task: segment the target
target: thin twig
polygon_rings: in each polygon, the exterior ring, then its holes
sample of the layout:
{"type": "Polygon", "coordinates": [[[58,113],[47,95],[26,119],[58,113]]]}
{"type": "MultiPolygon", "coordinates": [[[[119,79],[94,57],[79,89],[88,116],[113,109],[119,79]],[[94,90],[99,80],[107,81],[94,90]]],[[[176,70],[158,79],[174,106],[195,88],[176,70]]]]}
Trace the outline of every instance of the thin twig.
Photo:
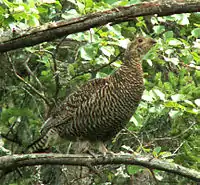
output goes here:
{"type": "Polygon", "coordinates": [[[51,105],[48,99],[42,94],[34,87],[26,81],[20,76],[18,75],[14,65],[9,55],[7,54],[9,53],[6,53],[8,60],[12,67],[12,69],[16,77],[26,85],[33,91],[41,98],[45,101],[45,102],[49,107],[51,105]]]}
{"type": "Polygon", "coordinates": [[[119,53],[115,58],[108,63],[101,66],[95,69],[90,69],[86,70],[74,75],[71,79],[71,80],[74,79],[79,76],[83,75],[87,73],[93,73],[97,72],[106,67],[110,65],[116,61],[122,54],[123,53],[119,53]]]}
{"type": "Polygon", "coordinates": [[[67,35],[57,44],[57,45],[55,50],[54,50],[52,58],[53,58],[53,64],[54,64],[53,66],[55,79],[56,89],[54,96],[55,102],[57,101],[58,96],[60,89],[60,83],[59,74],[57,69],[57,65],[56,56],[59,48],[63,41],[66,39],[67,35]]]}
{"type": "Polygon", "coordinates": [[[25,61],[23,64],[27,71],[35,80],[38,84],[40,88],[40,89],[44,89],[44,88],[40,81],[37,77],[32,71],[29,67],[27,63],[30,61],[31,56],[29,56],[25,61]]]}
{"type": "Polygon", "coordinates": [[[184,140],[179,146],[173,153],[172,155],[175,155],[178,151],[183,145],[185,142],[184,140]]]}
{"type": "Polygon", "coordinates": [[[149,169],[150,171],[154,180],[156,184],[157,185],[159,185],[158,180],[157,180],[153,170],[150,168],[149,169]]]}
{"type": "Polygon", "coordinates": [[[11,142],[16,143],[19,145],[23,145],[22,144],[18,139],[9,137],[8,134],[1,133],[0,135],[1,137],[6,139],[7,140],[11,142]]]}
{"type": "Polygon", "coordinates": [[[191,129],[196,123],[195,122],[192,124],[185,130],[179,134],[173,137],[169,137],[159,138],[154,138],[154,141],[169,140],[173,140],[178,138],[183,135],[191,129]]]}
{"type": "Polygon", "coordinates": [[[200,66],[197,66],[193,64],[188,64],[190,65],[186,64],[182,63],[184,62],[180,62],[179,64],[184,67],[188,69],[200,71],[200,66]]]}
{"type": "Polygon", "coordinates": [[[136,139],[140,146],[140,148],[143,148],[143,146],[141,142],[137,136],[138,135],[136,135],[131,131],[126,128],[125,127],[126,132],[127,132],[131,135],[136,139]]]}

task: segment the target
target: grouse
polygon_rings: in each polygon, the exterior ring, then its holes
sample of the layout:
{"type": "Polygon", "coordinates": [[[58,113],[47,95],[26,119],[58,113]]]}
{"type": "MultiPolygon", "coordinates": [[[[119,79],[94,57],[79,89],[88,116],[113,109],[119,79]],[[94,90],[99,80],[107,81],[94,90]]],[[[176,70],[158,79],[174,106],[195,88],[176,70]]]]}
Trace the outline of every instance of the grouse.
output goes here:
{"type": "Polygon", "coordinates": [[[154,39],[140,36],[130,43],[125,52],[123,63],[120,68],[106,78],[94,79],[81,86],[78,90],[74,92],[66,98],[60,106],[55,109],[51,116],[45,122],[41,130],[41,137],[28,147],[30,151],[36,151],[45,148],[49,145],[49,141],[56,139],[55,135],[65,139],[73,141],[79,140],[93,142],[100,142],[102,143],[109,140],[125,127],[136,110],[141,99],[144,90],[143,73],[141,61],[144,54],[146,54],[155,43],[154,39]]]}

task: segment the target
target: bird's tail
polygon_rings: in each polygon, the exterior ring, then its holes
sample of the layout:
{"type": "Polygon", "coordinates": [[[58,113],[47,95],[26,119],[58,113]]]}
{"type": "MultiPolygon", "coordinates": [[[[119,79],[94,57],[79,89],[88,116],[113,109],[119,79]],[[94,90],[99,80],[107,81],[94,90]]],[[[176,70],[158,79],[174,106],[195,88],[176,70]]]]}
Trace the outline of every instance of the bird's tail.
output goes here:
{"type": "Polygon", "coordinates": [[[57,137],[58,135],[57,131],[55,129],[51,128],[47,133],[43,135],[35,141],[26,147],[26,149],[22,152],[24,153],[28,153],[39,152],[44,150],[48,148],[49,147],[49,143],[51,143],[51,142],[56,140],[58,138],[55,138],[55,136],[57,137]]]}

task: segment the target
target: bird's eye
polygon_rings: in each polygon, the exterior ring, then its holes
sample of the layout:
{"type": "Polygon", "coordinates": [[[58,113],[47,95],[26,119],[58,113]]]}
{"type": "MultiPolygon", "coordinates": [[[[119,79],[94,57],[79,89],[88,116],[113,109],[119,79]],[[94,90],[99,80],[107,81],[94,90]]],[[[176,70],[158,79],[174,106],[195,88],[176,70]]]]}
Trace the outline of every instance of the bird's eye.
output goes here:
{"type": "Polygon", "coordinates": [[[139,38],[138,41],[139,43],[143,42],[143,39],[139,38]]]}

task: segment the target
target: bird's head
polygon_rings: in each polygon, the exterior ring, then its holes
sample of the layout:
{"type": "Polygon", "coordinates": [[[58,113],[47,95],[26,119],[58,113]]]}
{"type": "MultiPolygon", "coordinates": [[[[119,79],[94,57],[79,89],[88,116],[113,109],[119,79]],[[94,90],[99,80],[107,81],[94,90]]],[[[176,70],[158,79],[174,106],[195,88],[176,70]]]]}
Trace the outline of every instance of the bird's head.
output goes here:
{"type": "Polygon", "coordinates": [[[154,44],[155,46],[156,41],[151,38],[147,37],[140,36],[138,37],[131,42],[130,43],[126,51],[126,54],[124,55],[128,55],[130,57],[140,58],[144,56],[151,48],[154,44]]]}

